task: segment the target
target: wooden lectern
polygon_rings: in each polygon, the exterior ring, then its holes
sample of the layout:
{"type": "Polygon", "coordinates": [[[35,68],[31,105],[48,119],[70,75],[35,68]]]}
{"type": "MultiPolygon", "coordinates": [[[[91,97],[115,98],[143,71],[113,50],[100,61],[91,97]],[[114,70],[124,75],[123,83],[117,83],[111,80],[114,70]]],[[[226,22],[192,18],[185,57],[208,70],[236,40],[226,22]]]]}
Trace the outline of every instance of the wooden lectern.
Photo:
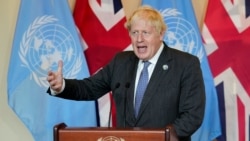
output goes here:
{"type": "Polygon", "coordinates": [[[170,129],[168,128],[151,128],[153,129],[145,128],[122,128],[102,127],[67,127],[67,125],[63,123],[54,126],[54,141],[170,141],[170,129]]]}

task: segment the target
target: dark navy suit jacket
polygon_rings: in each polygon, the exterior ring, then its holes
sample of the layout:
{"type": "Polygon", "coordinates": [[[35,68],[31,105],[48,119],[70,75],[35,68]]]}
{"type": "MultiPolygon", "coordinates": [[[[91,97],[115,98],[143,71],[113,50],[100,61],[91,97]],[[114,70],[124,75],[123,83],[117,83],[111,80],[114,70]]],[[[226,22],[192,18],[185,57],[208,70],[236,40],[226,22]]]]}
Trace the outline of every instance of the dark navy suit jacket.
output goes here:
{"type": "Polygon", "coordinates": [[[199,128],[203,120],[205,101],[205,90],[199,59],[192,55],[170,48],[164,43],[164,48],[158,60],[147,87],[138,117],[134,117],[134,97],[135,81],[138,62],[139,60],[132,51],[122,52],[116,55],[112,61],[96,74],[88,78],[78,81],[67,79],[65,79],[66,86],[63,92],[56,96],[68,99],[77,100],[95,100],[111,91],[112,91],[116,106],[117,122],[117,127],[165,127],[170,124],[173,125],[178,136],[183,137],[183,140],[190,140],[190,136],[199,128]],[[168,69],[163,69],[163,65],[167,65],[168,69]]]}

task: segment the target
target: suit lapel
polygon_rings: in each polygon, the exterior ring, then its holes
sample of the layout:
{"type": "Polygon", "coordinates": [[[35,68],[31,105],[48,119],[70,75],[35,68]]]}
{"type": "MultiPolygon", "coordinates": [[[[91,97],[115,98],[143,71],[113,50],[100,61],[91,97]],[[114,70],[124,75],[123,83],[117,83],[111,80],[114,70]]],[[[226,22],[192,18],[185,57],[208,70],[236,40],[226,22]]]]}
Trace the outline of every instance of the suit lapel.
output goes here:
{"type": "Polygon", "coordinates": [[[128,87],[127,93],[125,93],[127,96],[127,106],[126,111],[127,113],[126,119],[127,123],[131,126],[133,126],[135,122],[136,118],[135,120],[134,111],[134,97],[135,81],[136,75],[138,64],[139,59],[136,57],[132,57],[131,60],[131,62],[134,62],[130,64],[131,65],[126,68],[126,69],[130,69],[127,71],[131,73],[128,76],[128,80],[129,78],[128,82],[130,83],[129,89],[128,87]],[[128,117],[130,117],[130,118],[127,118],[128,117]],[[131,117],[133,117],[132,119],[131,117]]]}
{"type": "Polygon", "coordinates": [[[146,91],[144,95],[143,101],[142,101],[140,109],[137,120],[139,120],[143,112],[148,104],[152,98],[156,93],[160,83],[162,82],[158,80],[160,80],[166,76],[163,76],[169,74],[167,73],[169,68],[165,68],[168,67],[171,59],[171,56],[168,51],[168,47],[165,45],[161,54],[154,69],[153,73],[148,84],[146,91]],[[164,68],[162,67],[165,66],[164,68]]]}

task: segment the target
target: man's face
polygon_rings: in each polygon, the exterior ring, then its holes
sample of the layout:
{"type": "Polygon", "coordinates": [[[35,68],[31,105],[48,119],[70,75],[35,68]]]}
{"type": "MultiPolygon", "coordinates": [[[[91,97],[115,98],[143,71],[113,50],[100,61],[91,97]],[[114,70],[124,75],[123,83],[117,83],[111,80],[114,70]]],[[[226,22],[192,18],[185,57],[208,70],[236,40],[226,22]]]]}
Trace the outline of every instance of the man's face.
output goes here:
{"type": "Polygon", "coordinates": [[[133,49],[137,57],[142,60],[148,60],[152,58],[156,53],[160,47],[160,46],[162,42],[164,33],[160,33],[156,31],[155,27],[154,27],[148,22],[142,19],[138,19],[133,22],[131,27],[130,36],[132,43],[133,49]]]}

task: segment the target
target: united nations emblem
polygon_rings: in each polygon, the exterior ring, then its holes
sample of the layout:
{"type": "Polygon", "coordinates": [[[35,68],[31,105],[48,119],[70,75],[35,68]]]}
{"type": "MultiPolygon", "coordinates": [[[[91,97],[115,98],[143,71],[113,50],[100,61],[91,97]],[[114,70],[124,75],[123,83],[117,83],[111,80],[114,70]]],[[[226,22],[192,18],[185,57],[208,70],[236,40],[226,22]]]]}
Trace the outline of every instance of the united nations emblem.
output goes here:
{"type": "Polygon", "coordinates": [[[195,29],[193,25],[191,23],[180,16],[177,16],[182,14],[176,9],[175,9],[168,8],[161,11],[160,12],[162,15],[168,28],[164,38],[164,40],[170,47],[195,55],[196,55],[201,61],[204,55],[204,51],[201,49],[204,47],[200,47],[199,43],[198,43],[200,39],[198,38],[198,34],[195,29]]]}
{"type": "Polygon", "coordinates": [[[48,87],[48,84],[46,80],[48,70],[53,70],[53,71],[57,70],[57,65],[59,60],[63,60],[64,64],[64,76],[70,78],[75,78],[77,74],[81,69],[82,61],[81,57],[83,52],[77,52],[75,40],[70,32],[63,26],[57,23],[58,19],[52,16],[45,15],[41,17],[37,17],[24,33],[22,37],[22,40],[20,44],[19,56],[22,62],[22,65],[29,69],[31,73],[31,77],[39,86],[44,87],[48,87]]]}
{"type": "Polygon", "coordinates": [[[116,137],[114,136],[109,136],[105,137],[102,137],[97,140],[98,141],[125,141],[125,139],[116,137]]]}

